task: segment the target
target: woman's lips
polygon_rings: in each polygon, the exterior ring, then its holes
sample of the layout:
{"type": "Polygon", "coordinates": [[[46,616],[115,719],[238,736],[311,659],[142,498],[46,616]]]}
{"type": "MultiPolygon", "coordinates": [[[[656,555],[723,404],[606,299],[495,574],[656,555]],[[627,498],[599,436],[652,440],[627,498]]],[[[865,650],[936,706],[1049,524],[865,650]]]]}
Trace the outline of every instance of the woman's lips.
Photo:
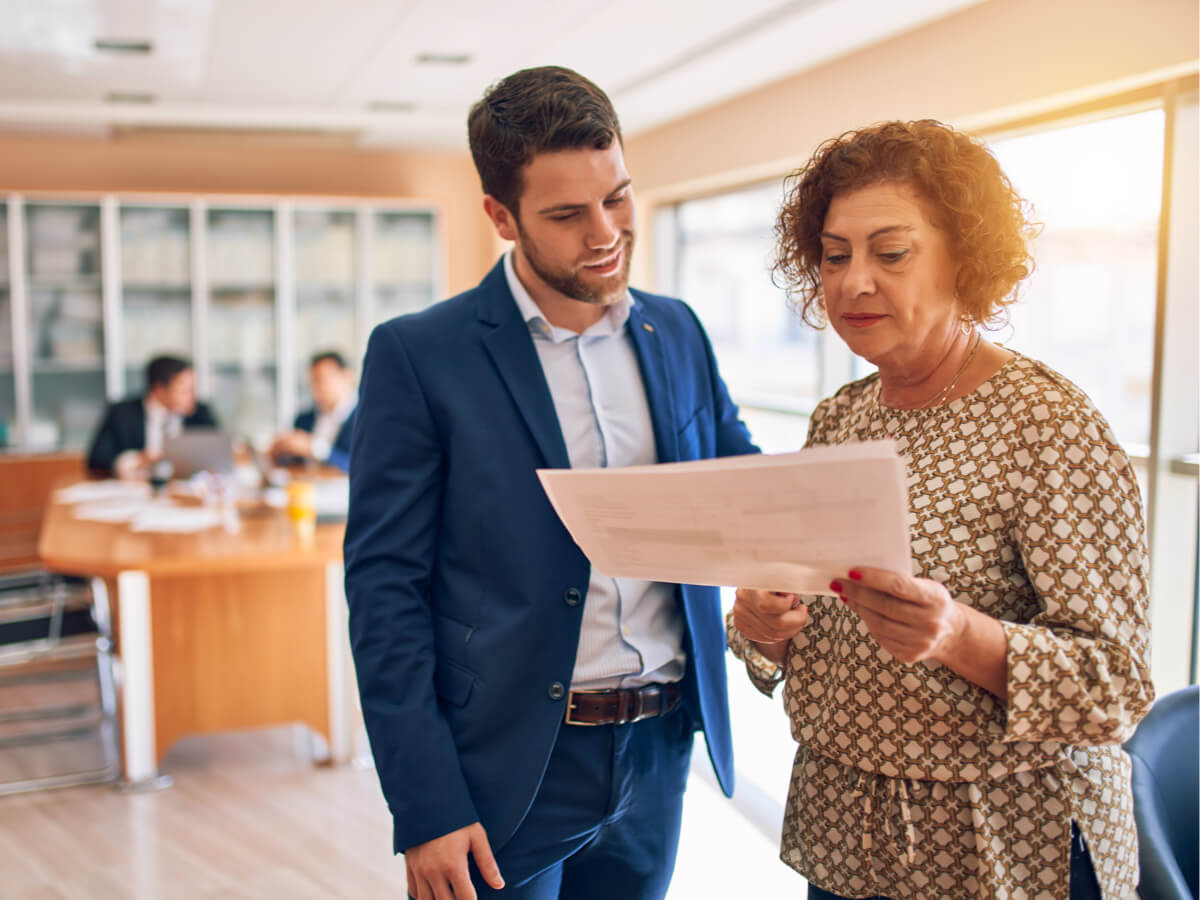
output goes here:
{"type": "Polygon", "coordinates": [[[882,320],[885,316],[878,314],[844,314],[842,317],[844,322],[853,328],[866,328],[882,320]]]}

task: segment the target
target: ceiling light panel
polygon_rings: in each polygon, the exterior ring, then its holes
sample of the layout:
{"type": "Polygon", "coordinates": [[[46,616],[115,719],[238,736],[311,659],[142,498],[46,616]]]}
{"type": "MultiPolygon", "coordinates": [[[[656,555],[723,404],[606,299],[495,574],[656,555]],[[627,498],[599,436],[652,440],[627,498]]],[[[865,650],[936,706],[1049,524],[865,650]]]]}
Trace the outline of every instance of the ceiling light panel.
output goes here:
{"type": "MultiPolygon", "coordinates": [[[[212,37],[211,70],[206,97],[209,101],[235,103],[338,104],[344,85],[388,36],[406,25],[414,3],[391,0],[359,0],[347,6],[316,0],[297,0],[291,3],[275,0],[240,0],[220,6],[212,37]]],[[[360,108],[369,100],[395,93],[395,84],[371,93],[356,105],[360,108]]]]}

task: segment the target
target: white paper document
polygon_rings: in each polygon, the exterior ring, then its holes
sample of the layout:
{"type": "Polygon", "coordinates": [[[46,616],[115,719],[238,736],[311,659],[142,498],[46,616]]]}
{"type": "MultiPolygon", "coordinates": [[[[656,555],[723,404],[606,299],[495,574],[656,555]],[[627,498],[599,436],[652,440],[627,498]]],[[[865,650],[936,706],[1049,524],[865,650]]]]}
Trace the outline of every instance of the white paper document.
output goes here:
{"type": "Polygon", "coordinates": [[[596,571],[609,575],[677,583],[747,587],[802,593],[832,594],[828,584],[854,566],[871,566],[907,573],[911,571],[906,475],[893,441],[874,441],[774,454],[611,469],[541,469],[537,473],[557,513],[596,571]]]}

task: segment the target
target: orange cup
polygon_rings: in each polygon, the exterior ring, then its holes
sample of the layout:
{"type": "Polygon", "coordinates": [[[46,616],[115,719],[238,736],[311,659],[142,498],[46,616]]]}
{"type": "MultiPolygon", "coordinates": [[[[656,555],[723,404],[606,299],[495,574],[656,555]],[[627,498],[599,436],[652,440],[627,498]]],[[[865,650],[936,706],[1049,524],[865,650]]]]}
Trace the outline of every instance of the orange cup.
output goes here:
{"type": "Polygon", "coordinates": [[[312,481],[294,480],[287,484],[287,493],[288,501],[287,512],[297,534],[303,541],[311,541],[315,533],[316,516],[315,493],[315,486],[312,481]]]}

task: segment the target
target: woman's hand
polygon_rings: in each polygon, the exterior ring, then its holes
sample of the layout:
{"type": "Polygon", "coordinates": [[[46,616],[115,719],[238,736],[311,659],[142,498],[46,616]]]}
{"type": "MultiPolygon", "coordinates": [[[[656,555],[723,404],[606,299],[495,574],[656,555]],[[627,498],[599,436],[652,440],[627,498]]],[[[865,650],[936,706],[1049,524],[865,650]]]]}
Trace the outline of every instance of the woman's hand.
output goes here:
{"type": "Polygon", "coordinates": [[[934,580],[867,567],[851,569],[847,579],[836,579],[830,586],[863,622],[876,642],[900,661],[907,663],[930,660],[939,662],[1003,700],[1007,694],[1007,637],[999,620],[954,600],[944,585],[934,580]]]}
{"type": "Polygon", "coordinates": [[[788,642],[805,627],[808,621],[808,609],[800,601],[799,596],[795,594],[744,588],[737,589],[732,621],[736,628],[752,641],[760,652],[776,663],[782,665],[785,661],[788,642]]]}
{"type": "Polygon", "coordinates": [[[911,663],[927,659],[937,659],[955,642],[964,625],[963,606],[952,599],[945,586],[934,580],[864,567],[851,570],[848,579],[832,581],[831,587],[862,620],[878,644],[902,662],[911,663]]]}

